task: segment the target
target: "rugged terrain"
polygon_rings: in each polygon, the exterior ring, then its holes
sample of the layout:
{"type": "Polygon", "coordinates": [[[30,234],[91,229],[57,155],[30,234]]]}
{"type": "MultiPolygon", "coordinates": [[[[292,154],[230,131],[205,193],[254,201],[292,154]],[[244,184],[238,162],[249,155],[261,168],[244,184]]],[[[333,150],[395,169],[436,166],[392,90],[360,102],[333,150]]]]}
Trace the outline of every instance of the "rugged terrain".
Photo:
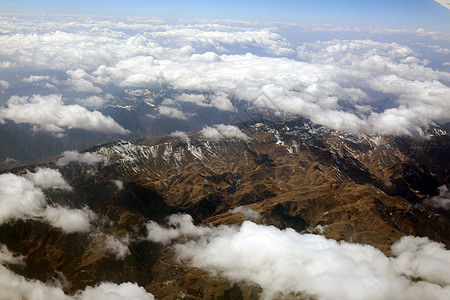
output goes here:
{"type": "Polygon", "coordinates": [[[59,157],[34,165],[16,168],[8,171],[18,174],[44,166],[58,168],[69,184],[73,187],[73,191],[46,191],[47,197],[53,202],[78,207],[89,206],[99,217],[95,224],[99,231],[118,237],[128,236],[130,253],[122,259],[118,259],[106,251],[100,234],[74,233],[68,234],[36,220],[14,221],[0,226],[0,242],[27,257],[25,266],[10,266],[19,274],[46,281],[52,278],[64,278],[65,290],[69,293],[104,280],[115,282],[132,281],[143,286],[158,299],[186,298],[191,299],[255,299],[261,291],[258,286],[242,282],[232,283],[201,270],[185,266],[175,261],[172,247],[145,240],[145,224],[151,220],[164,224],[166,217],[174,213],[190,214],[197,224],[223,225],[240,224],[249,217],[241,213],[230,213],[231,208],[246,206],[259,213],[261,217],[252,220],[257,223],[274,225],[279,228],[292,228],[299,232],[321,233],[332,239],[372,245],[389,255],[390,245],[404,235],[423,236],[450,246],[450,214],[448,210],[431,206],[426,200],[437,195],[439,187],[450,183],[450,138],[447,131],[441,128],[429,129],[427,139],[416,139],[409,137],[356,136],[331,130],[300,118],[284,121],[251,121],[237,124],[250,139],[246,140],[207,140],[198,133],[192,133],[186,138],[169,137],[132,143],[123,140],[91,148],[87,152],[99,154],[105,158],[105,162],[91,165],[75,162],[59,167],[55,163],[59,157]],[[124,185],[120,189],[113,183],[119,179],[124,185]]]}

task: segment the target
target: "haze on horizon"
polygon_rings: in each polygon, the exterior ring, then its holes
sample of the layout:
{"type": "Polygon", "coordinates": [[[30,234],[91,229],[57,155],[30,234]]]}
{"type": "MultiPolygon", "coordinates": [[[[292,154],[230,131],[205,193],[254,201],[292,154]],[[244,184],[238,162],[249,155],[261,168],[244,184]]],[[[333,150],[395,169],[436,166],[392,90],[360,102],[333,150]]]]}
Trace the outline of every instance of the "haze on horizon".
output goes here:
{"type": "Polygon", "coordinates": [[[118,17],[131,16],[147,17],[167,19],[225,19],[249,21],[325,24],[335,25],[385,27],[400,29],[414,29],[423,28],[428,31],[437,30],[450,33],[450,11],[446,1],[420,0],[409,1],[405,0],[393,1],[384,0],[380,1],[364,1],[350,0],[342,1],[324,0],[312,1],[308,0],[254,1],[239,1],[235,0],[227,1],[207,1],[203,0],[185,1],[180,0],[164,1],[145,1],[141,0],[121,1],[89,1],[83,0],[74,2],[70,1],[33,1],[29,0],[13,1],[1,0],[0,5],[4,13],[21,13],[50,15],[57,14],[112,16],[118,17]]]}

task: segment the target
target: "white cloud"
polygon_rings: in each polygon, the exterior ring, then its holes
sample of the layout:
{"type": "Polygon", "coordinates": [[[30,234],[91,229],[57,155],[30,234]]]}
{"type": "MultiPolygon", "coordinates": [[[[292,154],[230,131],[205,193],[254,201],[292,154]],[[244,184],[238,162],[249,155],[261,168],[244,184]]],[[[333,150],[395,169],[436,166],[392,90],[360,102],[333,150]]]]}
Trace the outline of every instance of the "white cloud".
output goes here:
{"type": "Polygon", "coordinates": [[[189,94],[183,93],[181,94],[173,97],[173,99],[178,101],[187,102],[193,103],[199,106],[205,106],[203,107],[209,106],[209,104],[205,96],[201,94],[189,94]]]}
{"type": "MultiPolygon", "coordinates": [[[[277,24],[270,28],[252,28],[247,24],[187,24],[147,23],[138,19],[121,22],[79,18],[73,23],[56,19],[52,20],[25,18],[16,16],[2,19],[5,34],[0,36],[0,44],[10,45],[0,49],[1,65],[26,69],[59,70],[67,74],[67,79],[53,84],[71,87],[72,91],[99,93],[102,86],[153,88],[168,86],[175,90],[174,100],[194,103],[200,106],[213,106],[220,110],[235,111],[230,99],[248,103],[253,108],[269,109],[288,114],[298,114],[334,129],[360,134],[406,134],[416,136],[424,135],[421,128],[437,122],[448,121],[450,113],[448,102],[450,73],[432,68],[424,54],[398,43],[373,41],[368,38],[353,40],[332,40],[302,43],[288,40],[279,33],[287,31],[277,24]],[[390,98],[389,106],[384,107],[379,100],[390,98]]],[[[418,50],[446,52],[445,43],[423,47],[422,43],[438,36],[448,39],[446,35],[422,31],[418,34],[402,30],[383,30],[342,27],[296,25],[304,34],[322,32],[348,32],[371,37],[381,34],[391,34],[397,39],[400,34],[413,36],[419,41],[418,50]]],[[[175,118],[187,118],[187,113],[166,104],[160,108],[160,114],[175,118]]],[[[61,125],[52,122],[46,130],[61,132],[61,125]]],[[[98,106],[99,100],[92,98],[85,105],[98,106]]]]}
{"type": "Polygon", "coordinates": [[[111,283],[102,283],[95,287],[87,287],[82,291],[77,293],[74,297],[77,300],[88,300],[92,299],[105,300],[112,300],[110,299],[119,300],[153,300],[154,298],[152,294],[146,292],[144,288],[135,283],[127,282],[119,284],[111,283]]]}
{"type": "Polygon", "coordinates": [[[67,208],[57,205],[55,206],[47,206],[42,214],[42,218],[54,227],[59,228],[68,233],[79,232],[86,232],[90,231],[91,227],[90,222],[96,219],[96,215],[89,208],[77,209],[67,208]]]}
{"type": "Polygon", "coordinates": [[[25,219],[40,216],[46,207],[46,200],[43,192],[30,181],[23,177],[15,175],[10,173],[0,174],[0,225],[10,220],[17,219],[25,219]]]}
{"type": "Polygon", "coordinates": [[[124,183],[120,180],[112,180],[112,182],[116,187],[118,191],[120,191],[124,189],[124,183]]]}
{"type": "Polygon", "coordinates": [[[170,132],[169,136],[176,137],[177,137],[183,140],[187,140],[188,139],[188,135],[185,132],[181,131],[175,131],[171,133],[170,132]]]}
{"type": "Polygon", "coordinates": [[[31,97],[22,97],[14,96],[9,99],[6,107],[0,107],[0,121],[3,119],[8,119],[18,123],[23,123],[34,124],[38,126],[40,130],[58,133],[66,131],[64,128],[77,128],[94,131],[109,133],[125,134],[129,132],[123,128],[110,117],[104,115],[97,111],[89,111],[83,107],[78,105],[64,105],[61,95],[54,95],[42,96],[36,95],[31,97]]]}
{"type": "Polygon", "coordinates": [[[108,100],[102,97],[96,96],[91,96],[89,97],[75,100],[79,103],[79,104],[86,107],[99,108],[103,106],[108,100]]]}
{"type": "Polygon", "coordinates": [[[118,238],[110,235],[106,235],[105,238],[105,246],[110,252],[114,254],[117,259],[124,259],[130,252],[128,246],[130,242],[130,239],[128,235],[118,238]]]}
{"type": "Polygon", "coordinates": [[[450,210],[450,192],[447,186],[448,185],[443,185],[438,188],[439,192],[439,196],[434,196],[425,200],[425,204],[426,203],[433,206],[433,207],[447,209],[445,210],[450,210]]]}
{"type": "Polygon", "coordinates": [[[395,257],[392,261],[396,270],[399,274],[403,274],[411,278],[423,279],[430,282],[441,285],[447,288],[450,288],[450,251],[445,249],[444,245],[439,243],[433,242],[429,239],[425,237],[421,238],[409,236],[404,237],[392,246],[392,253],[395,257]]]}
{"type": "Polygon", "coordinates": [[[105,282],[101,283],[94,287],[89,286],[82,290],[77,291],[74,296],[69,296],[65,294],[61,287],[51,284],[47,284],[37,280],[29,279],[15,273],[0,264],[0,287],[2,299],[24,299],[43,300],[47,299],[56,300],[108,300],[112,299],[116,300],[153,300],[154,298],[152,294],[146,292],[144,288],[139,286],[135,283],[126,282],[119,284],[105,282]]]}
{"type": "Polygon", "coordinates": [[[200,130],[201,135],[205,138],[217,141],[224,139],[235,139],[247,141],[251,140],[247,135],[242,132],[239,128],[233,125],[218,124],[213,127],[206,126],[200,130]]]}
{"type": "Polygon", "coordinates": [[[58,170],[47,168],[37,168],[35,174],[28,171],[25,177],[32,181],[35,185],[43,189],[54,188],[66,190],[72,190],[71,186],[65,181],[62,175],[58,170]]]}
{"type": "Polygon", "coordinates": [[[37,185],[42,186],[47,188],[52,187],[65,188],[69,187],[61,177],[56,174],[60,172],[50,172],[46,169],[40,169],[35,173],[28,173],[23,177],[10,173],[0,174],[0,225],[12,220],[23,219],[35,219],[47,222],[53,226],[61,229],[66,232],[85,232],[90,230],[90,222],[96,218],[95,214],[88,208],[80,209],[73,209],[62,207],[58,205],[52,206],[47,203],[44,193],[37,185]],[[47,182],[43,175],[49,174],[47,182]]]}
{"type": "Polygon", "coordinates": [[[192,237],[201,236],[210,233],[213,229],[210,227],[204,227],[202,226],[198,227],[193,224],[193,220],[190,215],[182,214],[178,214],[169,216],[168,221],[169,228],[166,228],[153,221],[151,221],[146,224],[147,234],[147,239],[151,241],[166,244],[175,239],[181,236],[185,236],[192,237]]]}
{"type": "Polygon", "coordinates": [[[169,222],[172,228],[165,228],[153,222],[147,224],[152,240],[166,243],[183,235],[183,242],[174,245],[178,260],[191,266],[209,271],[216,276],[221,276],[233,282],[254,282],[263,288],[263,299],[270,299],[291,293],[321,299],[447,299],[450,295],[450,251],[445,249],[443,245],[432,241],[426,238],[404,237],[392,246],[393,257],[387,257],[380,251],[371,246],[333,241],[319,235],[297,233],[292,229],[281,230],[272,226],[258,225],[246,220],[241,226],[224,226],[214,227],[193,225],[191,217],[176,215],[177,222],[169,222]]]}
{"type": "Polygon", "coordinates": [[[222,92],[219,92],[217,93],[211,97],[211,105],[215,107],[220,110],[225,111],[235,111],[236,109],[228,98],[228,95],[222,92]]]}
{"type": "Polygon", "coordinates": [[[178,119],[187,119],[187,116],[181,110],[171,107],[162,105],[158,107],[158,111],[160,115],[171,118],[178,119]]]}
{"type": "Polygon", "coordinates": [[[94,86],[92,82],[88,80],[90,77],[85,71],[81,69],[78,69],[74,71],[70,70],[66,71],[69,78],[66,83],[75,91],[79,92],[96,93],[101,93],[102,89],[98,87],[94,86]]]}
{"type": "Polygon", "coordinates": [[[0,80],[0,92],[4,93],[6,89],[7,90],[9,88],[9,84],[8,82],[4,80],[0,80]]]}
{"type": "Polygon", "coordinates": [[[223,137],[220,133],[215,127],[205,126],[200,131],[201,134],[204,138],[213,140],[218,141],[222,139],[223,139],[223,137]]]}
{"type": "Polygon", "coordinates": [[[9,264],[23,264],[23,261],[25,257],[21,255],[15,254],[10,251],[9,250],[6,245],[2,244],[0,244],[0,265],[9,264]]]}
{"type": "Polygon", "coordinates": [[[34,83],[42,81],[47,81],[51,80],[50,76],[46,75],[31,75],[22,79],[23,82],[32,83],[34,83]]]}
{"type": "Polygon", "coordinates": [[[56,300],[108,300],[112,299],[116,300],[153,300],[154,298],[152,294],[146,292],[144,288],[135,283],[127,282],[118,284],[107,282],[101,282],[94,287],[88,286],[83,290],[77,291],[74,296],[69,296],[64,293],[58,281],[51,284],[32,279],[28,279],[20,275],[16,274],[12,271],[4,266],[6,264],[24,264],[24,257],[11,252],[6,246],[0,244],[0,281],[1,299],[22,299],[43,300],[47,299],[56,300]]]}
{"type": "Polygon", "coordinates": [[[261,219],[261,215],[258,212],[251,208],[246,206],[238,206],[228,211],[232,214],[241,214],[248,218],[252,220],[257,220],[261,219]]]}
{"type": "Polygon", "coordinates": [[[105,157],[99,154],[90,152],[80,153],[77,151],[72,151],[74,150],[70,151],[64,151],[62,154],[61,158],[60,158],[55,162],[57,166],[64,166],[70,163],[71,162],[76,162],[88,164],[95,164],[100,163],[105,161],[105,157]]]}

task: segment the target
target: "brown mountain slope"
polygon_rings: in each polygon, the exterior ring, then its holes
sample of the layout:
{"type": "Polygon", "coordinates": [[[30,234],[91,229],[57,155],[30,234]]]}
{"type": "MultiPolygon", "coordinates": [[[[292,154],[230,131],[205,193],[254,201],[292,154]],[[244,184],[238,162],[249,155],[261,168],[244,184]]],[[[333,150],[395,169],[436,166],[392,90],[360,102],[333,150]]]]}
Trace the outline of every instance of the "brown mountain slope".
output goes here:
{"type": "MultiPolygon", "coordinates": [[[[185,140],[177,138],[166,138],[134,144],[122,141],[93,148],[89,151],[106,157],[106,163],[97,169],[73,163],[59,169],[74,190],[74,194],[52,195],[54,201],[81,205],[86,204],[98,214],[106,216],[106,220],[97,220],[95,225],[103,232],[118,236],[129,234],[131,238],[130,253],[122,262],[116,259],[103,248],[102,239],[84,234],[66,234],[39,222],[20,221],[1,226],[1,242],[6,244],[13,250],[28,256],[26,267],[16,272],[45,281],[57,271],[63,274],[71,284],[65,288],[69,292],[106,280],[117,282],[133,281],[145,287],[159,299],[173,299],[177,297],[192,299],[254,299],[260,292],[260,288],[250,284],[232,283],[199,270],[180,265],[173,258],[173,249],[144,240],[145,232],[144,224],[150,219],[163,224],[166,216],[178,212],[190,214],[197,223],[220,225],[240,224],[247,218],[242,214],[232,214],[229,209],[247,205],[262,216],[256,223],[275,225],[280,228],[294,228],[297,232],[322,231],[327,238],[372,245],[389,255],[389,246],[404,235],[425,236],[450,246],[450,221],[448,211],[430,206],[423,202],[427,197],[435,195],[438,187],[449,183],[450,138],[444,131],[434,130],[429,140],[419,140],[403,137],[357,137],[314,126],[301,118],[284,122],[244,123],[239,126],[250,138],[249,142],[234,140],[208,141],[195,133],[185,140]],[[119,179],[125,183],[123,190],[117,190],[110,181],[119,179]]],[[[24,172],[16,168],[15,173],[24,172]]]]}

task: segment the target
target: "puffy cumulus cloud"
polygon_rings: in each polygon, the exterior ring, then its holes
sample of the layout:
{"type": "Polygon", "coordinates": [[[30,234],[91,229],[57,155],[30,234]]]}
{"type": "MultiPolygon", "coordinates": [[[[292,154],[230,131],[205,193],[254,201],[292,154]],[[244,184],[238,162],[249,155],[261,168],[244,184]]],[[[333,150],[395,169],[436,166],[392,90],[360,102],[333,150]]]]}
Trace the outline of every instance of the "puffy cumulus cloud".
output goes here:
{"type": "Polygon", "coordinates": [[[82,232],[86,232],[90,231],[91,227],[90,222],[96,219],[96,215],[89,208],[77,209],[67,208],[57,205],[55,206],[47,206],[42,214],[42,219],[46,221],[54,227],[62,229],[65,233],[82,232]]]}
{"type": "Polygon", "coordinates": [[[9,84],[8,82],[4,80],[0,80],[0,92],[3,93],[9,88],[9,84]]]}
{"type": "Polygon", "coordinates": [[[146,292],[144,288],[135,283],[126,282],[121,284],[109,283],[102,283],[95,287],[86,287],[86,289],[82,291],[77,293],[74,297],[74,299],[85,300],[91,299],[108,300],[112,299],[123,300],[153,300],[154,298],[152,294],[146,292]]]}
{"type": "Polygon", "coordinates": [[[228,95],[222,92],[218,92],[220,93],[217,93],[211,97],[211,105],[222,111],[235,111],[236,109],[228,98],[228,95]]]}
{"type": "Polygon", "coordinates": [[[187,117],[185,113],[184,113],[180,110],[176,108],[163,105],[162,105],[158,107],[158,111],[160,115],[166,117],[176,119],[183,119],[181,120],[187,119],[187,117]]]}
{"type": "Polygon", "coordinates": [[[151,221],[146,224],[147,234],[147,239],[151,241],[166,244],[182,236],[191,237],[196,237],[206,235],[213,231],[213,227],[197,226],[193,225],[193,220],[190,215],[182,214],[178,214],[169,216],[168,221],[169,228],[164,227],[153,221],[151,221]]]}
{"type": "Polygon", "coordinates": [[[404,274],[411,278],[422,278],[433,283],[448,287],[450,284],[450,251],[445,249],[443,244],[430,241],[427,237],[420,238],[408,236],[404,237],[392,246],[392,254],[397,257],[392,260],[395,268],[399,274],[404,274]]]}
{"type": "Polygon", "coordinates": [[[130,242],[130,237],[127,235],[118,238],[110,235],[106,235],[105,238],[105,246],[107,250],[114,254],[117,259],[124,259],[130,252],[128,246],[130,242]]]}
{"type": "Polygon", "coordinates": [[[371,246],[334,241],[319,235],[297,233],[292,229],[281,230],[273,226],[258,225],[246,220],[241,226],[194,226],[190,217],[176,215],[177,222],[170,222],[171,228],[166,228],[152,222],[149,229],[158,229],[152,233],[155,241],[163,242],[180,237],[186,238],[173,246],[178,260],[191,266],[209,271],[216,276],[221,276],[233,282],[254,282],[263,288],[263,299],[271,299],[290,294],[308,296],[318,299],[446,299],[450,296],[449,268],[450,264],[450,251],[445,249],[442,244],[433,242],[426,238],[404,237],[392,246],[393,257],[387,257],[380,251],[371,246]]]}
{"type": "Polygon", "coordinates": [[[45,210],[46,202],[44,193],[29,180],[23,177],[8,173],[0,175],[0,204],[1,208],[0,213],[0,223],[4,223],[10,220],[17,219],[24,219],[36,217],[42,215],[43,211],[45,210]]]}
{"type": "Polygon", "coordinates": [[[228,211],[232,214],[241,214],[248,218],[253,220],[257,220],[261,219],[261,215],[258,212],[251,208],[246,206],[238,206],[228,211]]]}
{"type": "Polygon", "coordinates": [[[0,121],[7,119],[19,123],[25,123],[37,125],[40,130],[56,133],[64,132],[66,128],[76,128],[107,133],[126,134],[130,132],[122,127],[109,116],[105,116],[97,111],[89,111],[83,107],[78,105],[64,105],[61,95],[53,95],[43,96],[35,95],[31,97],[23,97],[13,96],[7,102],[5,107],[0,107],[0,121]]]}
{"type": "Polygon", "coordinates": [[[46,188],[54,187],[59,188],[63,187],[66,189],[71,187],[63,180],[58,171],[52,172],[45,168],[39,170],[35,173],[27,173],[24,177],[9,173],[0,175],[0,225],[12,220],[23,219],[34,219],[43,221],[48,223],[55,227],[59,228],[68,233],[75,232],[85,232],[90,230],[90,222],[94,220],[96,216],[89,208],[79,209],[72,209],[63,207],[58,205],[52,206],[47,203],[44,193],[38,186],[42,186],[46,188]]]}
{"type": "Polygon", "coordinates": [[[154,298],[152,294],[146,292],[144,288],[137,285],[138,284],[128,282],[119,284],[103,282],[94,287],[89,286],[82,290],[77,291],[74,296],[69,296],[65,294],[61,287],[54,283],[52,284],[45,283],[37,280],[29,279],[15,273],[3,265],[6,264],[15,264],[22,263],[23,257],[17,255],[9,251],[6,246],[2,245],[0,249],[0,287],[2,299],[24,299],[43,300],[47,299],[58,300],[89,300],[93,299],[106,300],[112,299],[123,300],[139,299],[140,300],[153,300],[154,298]]]}
{"type": "Polygon", "coordinates": [[[426,199],[424,202],[437,208],[442,208],[448,210],[450,210],[450,192],[447,186],[448,185],[443,185],[438,188],[439,191],[439,195],[426,199]]]}
{"type": "Polygon", "coordinates": [[[224,138],[216,128],[208,126],[204,126],[200,132],[201,134],[204,138],[218,141],[224,138]]]}
{"type": "Polygon", "coordinates": [[[222,92],[218,92],[215,94],[211,95],[207,98],[204,94],[189,94],[183,93],[174,97],[174,100],[183,102],[187,102],[195,104],[199,106],[206,107],[214,107],[222,111],[235,111],[236,109],[228,98],[228,95],[222,92]]]}
{"type": "Polygon", "coordinates": [[[217,141],[224,139],[236,139],[245,141],[249,141],[251,139],[237,127],[233,125],[218,124],[213,127],[206,126],[200,130],[201,135],[205,138],[217,141]]]}
{"type": "Polygon", "coordinates": [[[203,107],[209,106],[209,104],[206,98],[203,94],[190,94],[182,93],[182,94],[174,96],[173,98],[178,101],[185,102],[193,103],[199,106],[205,106],[203,107]]]}
{"type": "Polygon", "coordinates": [[[92,82],[87,79],[89,76],[85,71],[81,69],[78,69],[74,71],[71,70],[67,71],[68,78],[67,83],[73,90],[78,92],[95,93],[101,93],[102,89],[98,87],[94,86],[92,82]]]}
{"type": "Polygon", "coordinates": [[[87,164],[94,164],[101,163],[105,161],[105,157],[99,154],[90,152],[80,153],[77,151],[72,150],[70,151],[64,151],[61,157],[54,163],[58,166],[64,166],[70,163],[71,162],[77,162],[87,164]]]}
{"type": "Polygon", "coordinates": [[[185,132],[181,131],[175,131],[169,134],[169,136],[173,137],[177,137],[183,140],[187,140],[188,139],[188,135],[185,132]]]}
{"type": "Polygon", "coordinates": [[[92,96],[85,98],[80,98],[76,100],[76,102],[83,106],[87,107],[98,108],[102,107],[104,104],[108,102],[108,100],[112,98],[112,95],[107,94],[106,97],[92,96]]]}
{"type": "Polygon", "coordinates": [[[58,170],[47,168],[37,168],[34,173],[27,171],[25,177],[32,181],[35,185],[39,187],[44,189],[53,188],[67,190],[72,190],[72,188],[64,179],[62,175],[58,170]]]}

